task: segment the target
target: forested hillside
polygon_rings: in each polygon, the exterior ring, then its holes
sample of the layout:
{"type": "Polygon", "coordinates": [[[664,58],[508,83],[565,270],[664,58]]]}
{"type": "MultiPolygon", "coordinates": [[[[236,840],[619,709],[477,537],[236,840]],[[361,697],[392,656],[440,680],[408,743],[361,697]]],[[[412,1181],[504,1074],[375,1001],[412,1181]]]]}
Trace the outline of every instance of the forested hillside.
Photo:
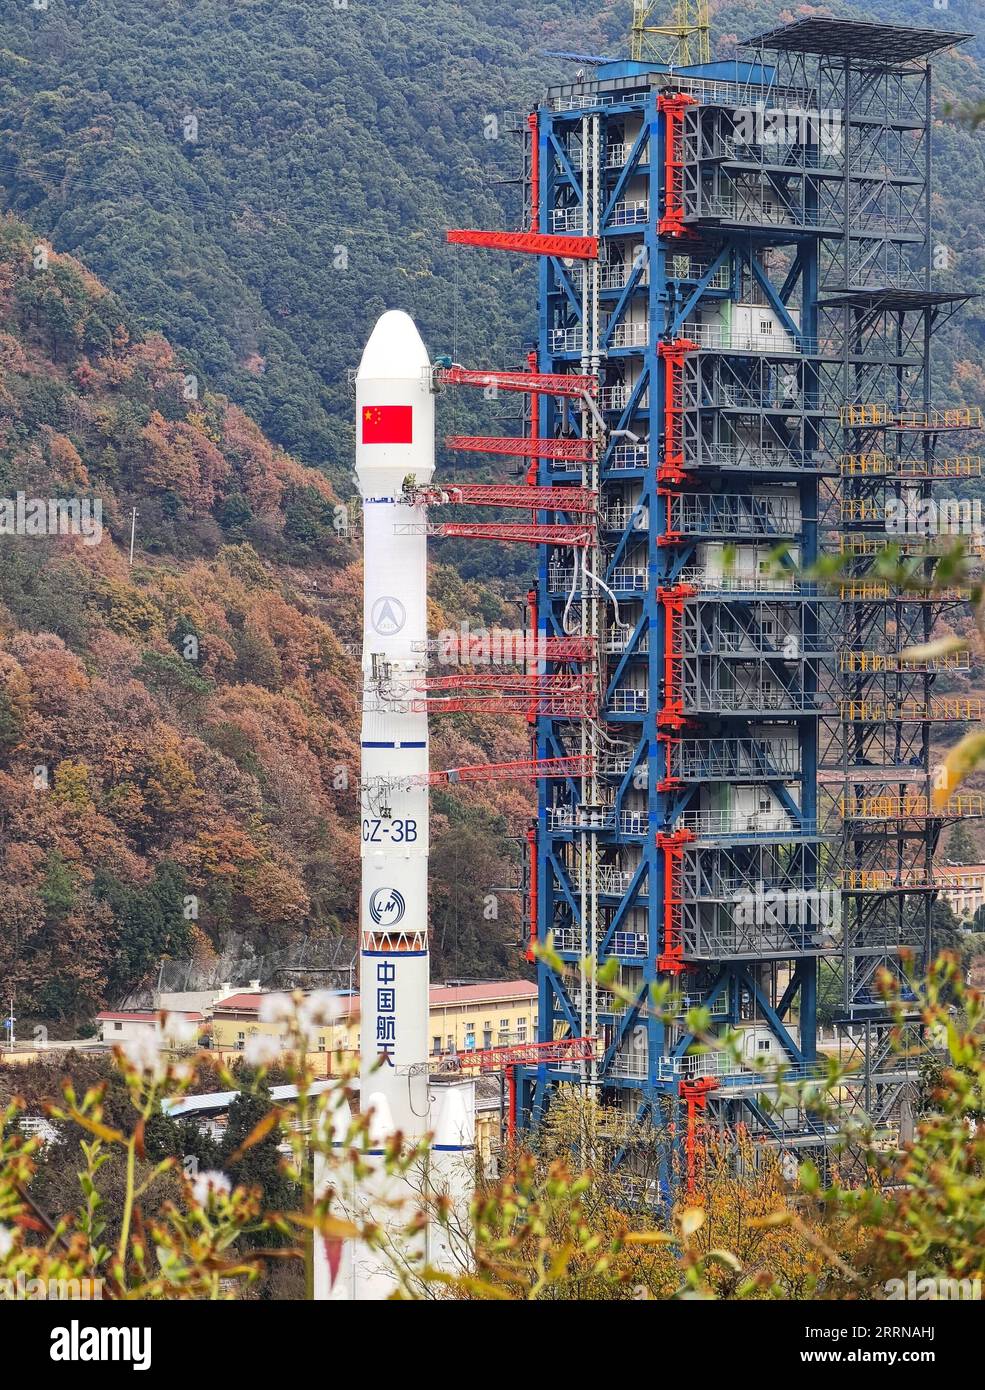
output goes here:
{"type": "MultiPolygon", "coordinates": [[[[23,990],[24,1010],[78,1016],[139,980],[163,952],[182,954],[236,929],[274,945],[285,933],[353,931],[356,892],[355,767],[358,572],[356,550],[336,531],[336,501],[352,495],[352,404],[346,378],[377,315],[388,306],[411,310],[432,349],[473,364],[515,363],[533,331],[534,268],[528,260],[446,246],[447,226],[518,226],[520,146],[509,125],[573,67],[545,50],[626,53],[631,0],[435,0],[347,0],[9,0],[0,13],[0,208],[11,212],[0,242],[0,495],[99,494],[111,535],[99,546],[3,537],[0,608],[0,974],[23,990]],[[136,564],[127,564],[130,508],[138,507],[136,564]],[[45,270],[33,264],[39,239],[55,249],[45,270]],[[190,897],[201,901],[197,920],[178,911],[190,897]],[[197,639],[199,659],[186,660],[186,638],[197,639]]],[[[499,851],[526,794],[504,790],[435,799],[435,973],[513,970],[517,900],[504,896],[496,925],[481,919],[481,892],[511,875],[499,851]]],[[[936,235],[952,258],[938,283],[985,290],[984,131],[947,113],[985,95],[985,47],[980,39],[938,62],[936,235]]],[[[974,31],[980,24],[980,0],[885,0],[878,6],[712,0],[716,52],[730,56],[737,40],[802,15],[836,13],[974,31]]],[[[529,551],[439,542],[435,593],[448,621],[496,619],[527,584],[529,551]],[[463,582],[479,575],[503,580],[496,592],[463,582]]],[[[985,309],[975,301],[941,340],[936,382],[940,400],[985,401],[985,309]]],[[[492,721],[439,727],[435,761],[448,765],[521,751],[522,730],[492,721]]],[[[482,429],[492,418],[462,393],[442,400],[441,431],[482,429]]],[[[444,476],[465,477],[466,463],[442,459],[444,476]]],[[[501,404],[496,430],[515,425],[501,404]]]]}
{"type": "MultiPolygon", "coordinates": [[[[241,932],[262,952],[304,936],[354,938],[358,891],[358,661],[361,577],[356,548],[334,528],[336,500],[326,479],[271,444],[241,409],[217,394],[186,400],[185,375],[164,338],[140,333],[117,298],[74,260],[54,254],[38,269],[35,234],[9,218],[0,222],[0,497],[82,497],[100,501],[107,534],[95,545],[78,536],[2,535],[0,549],[0,979],[17,991],[19,1013],[78,1020],[140,981],[163,955],[186,956],[241,932]],[[130,508],[139,499],[136,560],[128,564],[130,508]]],[[[516,902],[505,897],[498,920],[483,920],[483,895],[511,873],[501,857],[507,812],[524,809],[518,792],[436,798],[434,902],[437,972],[494,973],[515,967],[516,902]]],[[[516,756],[523,743],[508,721],[465,722],[436,729],[436,765],[516,756]]],[[[499,616],[495,599],[439,571],[434,581],[436,626],[499,616]]]]}
{"type": "MultiPolygon", "coordinates": [[[[384,6],[301,0],[50,0],[42,12],[19,0],[0,15],[0,127],[3,197],[62,250],[80,255],[152,327],[164,332],[211,384],[246,406],[273,439],[339,478],[349,470],[351,444],[344,376],[382,307],[405,307],[418,317],[429,344],[477,362],[514,355],[533,328],[531,264],[444,245],[446,227],[517,225],[519,189],[499,182],[519,171],[519,142],[508,133],[509,115],[524,114],[550,79],[571,74],[572,65],[545,55],[550,48],[623,54],[629,25],[630,0],[560,0],[552,5],[498,0],[389,0],[384,6]]],[[[923,0],[887,0],[878,7],[722,1],[712,4],[717,51],[731,54],[735,40],[799,15],[840,12],[974,30],[980,6],[973,0],[952,0],[944,11],[923,0]]],[[[972,216],[985,167],[985,135],[940,131],[941,232],[952,232],[967,275],[985,281],[980,241],[960,238],[972,216]]],[[[940,99],[969,99],[984,87],[977,44],[939,64],[940,99]]]]}
{"type": "MultiPolygon", "coordinates": [[[[519,146],[509,124],[530,109],[548,81],[572,75],[573,64],[548,56],[549,49],[625,55],[631,0],[510,0],[388,0],[384,6],[352,0],[45,0],[44,10],[13,0],[0,13],[0,200],[65,251],[78,256],[124,299],[143,326],[163,333],[205,382],[243,406],[273,440],[320,469],[348,496],[352,441],[346,375],[381,309],[401,306],[416,315],[429,346],[475,364],[515,362],[534,329],[535,271],[529,260],[445,245],[447,226],[517,226],[520,220],[519,146]]],[[[951,124],[938,128],[938,231],[955,256],[950,279],[985,289],[985,246],[977,215],[985,173],[985,134],[951,124]]],[[[715,51],[729,56],[737,40],[801,15],[839,13],[974,31],[981,14],[979,0],[951,0],[943,11],[926,0],[886,0],[880,5],[777,4],[774,0],[712,0],[715,51]]],[[[985,334],[981,309],[973,308],[942,347],[940,390],[955,397],[984,392],[978,351],[985,334]]],[[[966,102],[985,92],[980,41],[938,63],[939,101],[966,102]]],[[[524,575],[530,557],[513,549],[490,552],[447,541],[440,552],[464,573],[524,575]]],[[[481,433],[473,402],[460,396],[445,407],[448,428],[481,433]]],[[[459,459],[444,465],[459,478],[467,465],[459,459]]]]}

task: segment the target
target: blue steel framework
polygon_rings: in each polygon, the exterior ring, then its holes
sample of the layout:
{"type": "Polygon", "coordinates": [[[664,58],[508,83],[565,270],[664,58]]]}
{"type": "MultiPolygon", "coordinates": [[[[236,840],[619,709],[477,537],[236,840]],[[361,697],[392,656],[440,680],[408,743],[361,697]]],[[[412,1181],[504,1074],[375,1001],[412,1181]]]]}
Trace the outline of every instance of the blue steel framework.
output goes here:
{"type": "MultiPolygon", "coordinates": [[[[865,1065],[862,1099],[886,1121],[912,1077],[889,1058],[887,1027],[871,988],[874,967],[928,941],[933,848],[943,823],[912,799],[914,780],[928,797],[932,669],[863,672],[867,640],[892,653],[926,637],[951,598],[933,602],[871,583],[872,493],[906,466],[858,482],[845,460],[872,453],[873,429],[850,403],[889,402],[893,456],[923,459],[930,489],[938,431],[895,427],[907,409],[930,411],[930,335],[960,298],[930,292],[930,54],[959,38],[888,27],[806,21],[758,41],[750,60],[668,70],[633,62],[602,65],[588,80],[552,90],[536,121],[540,231],[600,237],[598,262],[541,261],[538,370],[598,374],[597,409],[539,397],[535,435],[588,435],[598,443],[597,461],[582,468],[541,459],[538,484],[584,483],[599,490],[599,539],[583,558],[542,546],[536,610],[542,635],[580,632],[596,640],[599,720],[536,719],[537,758],[594,754],[591,776],[540,783],[537,837],[537,932],[568,968],[538,962],[540,1038],[599,1036],[601,1060],[576,1072],[543,1067],[519,1073],[520,1123],[536,1124],[554,1083],[579,1078],[634,1121],[673,1125],[693,1142],[695,1116],[707,1110],[789,1150],[824,1145],[817,1121],[804,1112],[769,1113],[753,1069],[720,1053],[694,1057],[684,1020],[661,1021],[646,1006],[651,984],[669,977],[688,1003],[703,1003],[715,1021],[744,1028],[749,1057],[785,1062],[794,1077],[816,1067],[818,962],[841,977],[847,1038],[865,1065]],[[828,524],[850,574],[827,592],[800,575],[819,557],[828,524]],[[578,965],[586,955],[613,962],[632,1003],[616,1000],[578,965]],[[811,894],[845,890],[845,922],[828,924],[811,894]],[[787,907],[779,923],[762,899],[777,890],[787,907]],[[902,748],[911,750],[912,773],[898,775],[902,748]]],[[[682,1148],[667,1146],[661,1180],[672,1185],[682,1148]]]]}

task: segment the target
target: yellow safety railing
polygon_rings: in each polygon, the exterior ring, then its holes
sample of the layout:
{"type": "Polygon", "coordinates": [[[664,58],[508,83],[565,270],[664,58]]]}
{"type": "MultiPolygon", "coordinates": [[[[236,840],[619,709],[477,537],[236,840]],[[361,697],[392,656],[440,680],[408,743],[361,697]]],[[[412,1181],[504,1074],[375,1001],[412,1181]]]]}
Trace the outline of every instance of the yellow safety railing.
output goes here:
{"type": "Polygon", "coordinates": [[[839,589],[841,601],[859,601],[885,599],[889,597],[889,585],[885,582],[860,583],[842,584],[839,589]]]}
{"type": "Polygon", "coordinates": [[[976,406],[963,406],[925,411],[899,410],[883,403],[861,402],[844,404],[838,409],[841,427],[885,427],[901,429],[981,429],[985,424],[981,408],[976,406]]]}
{"type": "Polygon", "coordinates": [[[981,407],[962,406],[953,408],[935,409],[926,412],[918,411],[901,412],[894,421],[895,426],[902,429],[962,428],[981,429],[984,423],[981,407]]]}
{"type": "Polygon", "coordinates": [[[866,651],[850,651],[842,650],[839,654],[839,669],[843,672],[876,673],[890,670],[890,658],[881,653],[866,651]]]}
{"type": "Polygon", "coordinates": [[[877,475],[889,472],[894,461],[889,458],[885,453],[875,452],[870,452],[859,454],[845,454],[840,457],[840,470],[843,475],[877,475]]]}
{"type": "Polygon", "coordinates": [[[901,654],[859,650],[855,651],[842,650],[839,654],[839,669],[844,672],[868,673],[918,671],[926,667],[933,670],[969,670],[971,665],[970,652],[964,651],[944,653],[932,659],[921,662],[902,661],[901,654]]]}
{"type": "Polygon", "coordinates": [[[922,459],[911,459],[899,460],[894,470],[903,476],[949,478],[982,476],[983,468],[983,458],[979,455],[956,455],[929,461],[922,459]]]}
{"type": "Polygon", "coordinates": [[[981,720],[983,716],[983,699],[976,697],[937,698],[928,702],[906,700],[898,703],[899,719],[922,721],[981,720]]]}
{"type": "Polygon", "coordinates": [[[890,423],[892,416],[892,412],[889,406],[878,403],[851,403],[841,406],[839,411],[840,423],[842,427],[860,426],[877,426],[890,423]]]}
{"type": "Polygon", "coordinates": [[[931,590],[917,589],[898,589],[898,598],[909,601],[919,601],[941,602],[945,601],[968,602],[972,599],[972,589],[967,587],[949,587],[931,590]]]}
{"type": "Polygon", "coordinates": [[[934,882],[925,869],[911,869],[894,871],[882,869],[866,870],[840,870],[838,876],[839,886],[846,891],[860,891],[869,890],[882,891],[893,888],[911,888],[934,887],[934,882]]]}
{"type": "Polygon", "coordinates": [[[881,475],[920,478],[934,477],[939,478],[978,477],[983,476],[983,456],[966,454],[933,459],[919,458],[896,458],[881,452],[868,452],[859,454],[845,454],[840,456],[839,466],[842,476],[877,476],[881,475]]]}
{"type": "MultiPolygon", "coordinates": [[[[894,597],[902,601],[913,602],[921,601],[938,603],[947,601],[966,602],[971,600],[972,592],[970,588],[949,587],[940,589],[895,589],[894,597]]],[[[839,586],[839,593],[841,601],[871,601],[890,598],[890,585],[886,582],[860,582],[844,583],[839,586]]]]}
{"type": "Polygon", "coordinates": [[[981,720],[983,716],[983,700],[977,697],[938,698],[929,702],[906,700],[898,702],[863,700],[839,700],[840,718],[845,721],[886,722],[924,722],[981,720]]]}
{"type": "Polygon", "coordinates": [[[867,797],[840,797],[839,802],[840,815],[846,820],[874,820],[985,815],[985,793],[972,791],[953,794],[942,806],[935,806],[925,794],[912,793],[901,796],[884,794],[867,797]]]}
{"type": "Polygon", "coordinates": [[[875,555],[884,551],[891,545],[896,547],[899,553],[933,555],[956,549],[959,543],[965,555],[982,556],[985,545],[981,536],[968,532],[955,531],[933,536],[885,533],[871,534],[853,533],[841,534],[839,538],[840,553],[844,555],[875,555]]]}
{"type": "Polygon", "coordinates": [[[842,521],[879,521],[885,516],[885,509],[870,499],[854,498],[846,498],[841,501],[840,513],[842,521]]]}

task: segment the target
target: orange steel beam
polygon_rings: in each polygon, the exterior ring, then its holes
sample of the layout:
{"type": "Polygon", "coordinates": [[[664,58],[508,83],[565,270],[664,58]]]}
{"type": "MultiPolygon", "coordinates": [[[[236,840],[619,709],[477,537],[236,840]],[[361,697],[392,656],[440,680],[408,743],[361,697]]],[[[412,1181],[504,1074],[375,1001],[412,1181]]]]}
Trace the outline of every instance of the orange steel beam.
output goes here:
{"type": "Polygon", "coordinates": [[[528,962],[534,962],[538,935],[538,917],[539,899],[537,837],[537,828],[533,827],[525,831],[528,848],[529,878],[529,900],[528,939],[525,957],[528,962]]]}
{"type": "Polygon", "coordinates": [[[534,693],[563,694],[583,693],[591,688],[592,676],[587,672],[574,672],[555,674],[489,672],[478,667],[468,671],[438,676],[426,676],[418,684],[417,688],[429,690],[485,689],[524,690],[534,693]]]}
{"type": "Polygon", "coordinates": [[[528,438],[517,436],[498,437],[453,435],[445,438],[445,446],[451,450],[490,453],[512,456],[580,461],[587,462],[594,456],[595,446],[593,441],[580,439],[544,438],[528,438]]]}
{"type": "Polygon", "coordinates": [[[597,701],[594,695],[546,693],[491,692],[484,694],[437,696],[411,699],[409,709],[415,713],[495,713],[528,714],[532,703],[536,705],[536,712],[545,717],[577,721],[596,717],[597,701]]]}
{"type": "Polygon", "coordinates": [[[594,376],[570,374],[468,369],[458,366],[437,369],[435,376],[438,383],[446,385],[465,385],[485,388],[490,387],[505,391],[541,393],[565,398],[578,399],[585,394],[597,394],[599,381],[594,376]]]}
{"type": "Polygon", "coordinates": [[[585,525],[546,524],[534,523],[485,523],[450,522],[436,524],[432,533],[445,537],[496,540],[503,542],[561,545],[584,547],[591,543],[593,531],[585,525]]]}
{"type": "MultiPolygon", "coordinates": [[[[530,590],[527,594],[527,603],[530,619],[530,629],[528,639],[530,653],[536,653],[541,640],[539,632],[539,611],[538,596],[536,590],[530,590]]],[[[530,740],[531,755],[536,756],[537,750],[536,727],[537,717],[536,707],[532,702],[527,712],[527,721],[530,740]]]]}
{"type": "Polygon", "coordinates": [[[481,764],[431,772],[410,780],[416,783],[425,781],[430,785],[454,785],[509,780],[528,781],[566,776],[579,776],[591,769],[593,758],[589,755],[576,755],[568,757],[542,760],[526,760],[497,764],[481,764]]]}
{"type": "Polygon", "coordinates": [[[664,608],[665,620],[664,645],[664,705],[657,715],[658,728],[677,730],[685,723],[682,694],[679,687],[680,665],[682,658],[680,643],[679,622],[682,616],[684,600],[694,595],[695,591],[690,585],[680,584],[669,590],[658,590],[657,598],[664,608]]]}
{"type": "Polygon", "coordinates": [[[541,636],[532,622],[530,633],[516,644],[511,632],[504,630],[501,639],[496,631],[478,630],[461,636],[452,632],[436,644],[439,662],[446,665],[485,666],[492,664],[498,666],[521,665],[527,662],[585,662],[592,659],[596,645],[594,637],[586,636],[541,636]]]}
{"type": "Polygon", "coordinates": [[[540,225],[540,162],[539,139],[539,119],[537,111],[528,114],[527,123],[530,139],[530,168],[531,210],[530,231],[535,234],[539,233],[540,225]]]}
{"type": "Polygon", "coordinates": [[[685,1147],[688,1195],[693,1195],[696,1184],[698,1150],[697,1133],[700,1117],[707,1109],[708,1095],[717,1085],[716,1079],[708,1077],[702,1077],[691,1081],[681,1081],[679,1085],[679,1093],[687,1108],[685,1147]]]}
{"type": "Polygon", "coordinates": [[[507,1137],[512,1142],[516,1131],[516,1069],[521,1066],[535,1066],[545,1063],[592,1061],[596,1055],[596,1039],[583,1037],[542,1042],[508,1045],[460,1054],[456,1058],[461,1068],[476,1069],[481,1073],[505,1071],[508,1087],[507,1137]]]}
{"type": "Polygon", "coordinates": [[[683,163],[682,130],[685,110],[690,105],[696,104],[695,98],[685,94],[658,95],[658,109],[665,117],[664,182],[664,211],[658,222],[658,233],[662,236],[678,237],[686,235],[688,230],[683,221],[683,202],[681,192],[683,163]]]}
{"type": "Polygon", "coordinates": [[[681,872],[684,846],[695,838],[689,830],[684,829],[671,833],[658,833],[656,839],[657,847],[663,851],[664,950],[655,962],[659,971],[676,975],[685,969],[683,958],[683,943],[680,926],[680,911],[682,904],[681,872]]]}
{"type": "Polygon", "coordinates": [[[524,232],[488,231],[467,229],[455,229],[446,232],[447,241],[451,243],[569,259],[594,260],[598,258],[598,237],[582,236],[547,234],[529,231],[524,232]]]}
{"type": "Polygon", "coordinates": [[[658,353],[664,364],[664,454],[658,468],[658,482],[678,484],[685,480],[683,447],[681,430],[683,370],[685,353],[697,346],[689,340],[680,338],[671,343],[659,343],[658,353]]]}
{"type": "Polygon", "coordinates": [[[504,484],[465,483],[421,490],[420,499],[427,505],[472,505],[583,514],[589,514],[596,510],[598,498],[596,492],[588,488],[559,486],[534,486],[523,484],[504,484]]]}
{"type": "Polygon", "coordinates": [[[670,488],[657,486],[657,497],[664,500],[665,506],[665,531],[657,539],[657,545],[679,545],[683,539],[681,533],[673,529],[673,501],[676,495],[670,488]]]}

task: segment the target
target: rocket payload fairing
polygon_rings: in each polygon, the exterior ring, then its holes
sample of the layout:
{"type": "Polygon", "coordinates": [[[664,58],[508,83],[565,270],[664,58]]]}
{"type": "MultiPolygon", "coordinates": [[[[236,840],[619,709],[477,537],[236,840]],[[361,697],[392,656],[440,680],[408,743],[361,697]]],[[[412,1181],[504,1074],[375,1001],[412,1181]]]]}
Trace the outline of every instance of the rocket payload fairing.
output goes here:
{"type": "Polygon", "coordinates": [[[362,890],[360,932],[362,1094],[385,1095],[395,1128],[413,1142],[427,1134],[429,1118],[427,1072],[429,1004],[428,907],[428,714],[411,712],[427,667],[427,542],[419,513],[404,499],[403,486],[408,477],[420,485],[430,483],[435,468],[435,416],[428,354],[412,319],[402,311],[389,311],[379,319],[364,350],[356,378],[357,435],[356,468],[364,515],[364,608],[361,815],[362,890]]]}

